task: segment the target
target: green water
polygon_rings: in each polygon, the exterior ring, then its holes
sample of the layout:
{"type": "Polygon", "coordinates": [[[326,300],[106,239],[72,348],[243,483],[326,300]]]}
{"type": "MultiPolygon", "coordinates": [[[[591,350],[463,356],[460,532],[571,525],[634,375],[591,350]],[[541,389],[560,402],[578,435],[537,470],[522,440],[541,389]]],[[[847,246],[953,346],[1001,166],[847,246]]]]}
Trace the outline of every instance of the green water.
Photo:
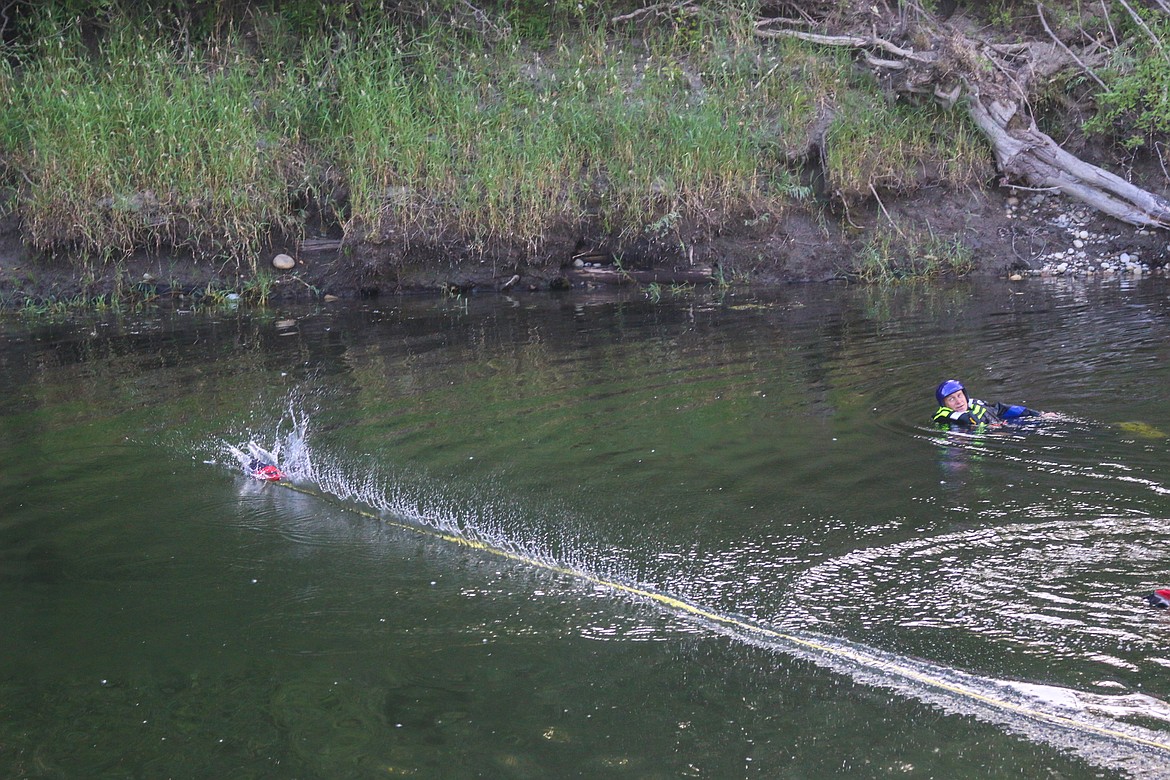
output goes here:
{"type": "Polygon", "coordinates": [[[1170,583],[1165,387],[1170,379],[1170,290],[1158,282],[1097,287],[989,283],[925,290],[794,287],[763,296],[691,294],[650,302],[633,294],[390,300],[265,312],[171,310],[53,323],[0,319],[0,776],[49,778],[1052,777],[1170,776],[1167,715],[1170,615],[1147,608],[1139,594],[1170,583]],[[1065,419],[1014,432],[952,438],[929,429],[934,385],[959,376],[980,396],[1064,412],[1065,419]],[[244,479],[225,449],[252,439],[297,461],[294,479],[317,496],[244,479]],[[1060,711],[1070,729],[1020,714],[988,680],[1038,684],[1091,702],[1060,711]],[[787,637],[815,638],[827,652],[725,626],[615,590],[611,583],[648,589],[787,637]],[[410,528],[451,532],[518,557],[469,548],[410,528]],[[991,704],[941,685],[962,678],[991,704]]]}

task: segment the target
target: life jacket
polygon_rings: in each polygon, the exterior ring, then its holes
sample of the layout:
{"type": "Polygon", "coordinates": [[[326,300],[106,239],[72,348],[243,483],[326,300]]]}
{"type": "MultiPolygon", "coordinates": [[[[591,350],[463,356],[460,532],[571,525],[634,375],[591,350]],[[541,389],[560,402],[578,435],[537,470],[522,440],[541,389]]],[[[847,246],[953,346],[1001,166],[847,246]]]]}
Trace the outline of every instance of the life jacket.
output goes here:
{"type": "Polygon", "coordinates": [[[941,424],[962,425],[972,427],[999,422],[999,418],[981,401],[973,399],[968,399],[968,408],[966,412],[959,413],[944,406],[940,406],[934,416],[934,423],[941,424]]]}
{"type": "Polygon", "coordinates": [[[982,424],[996,422],[999,420],[990,409],[981,401],[972,399],[969,402],[968,412],[977,424],[982,424]]]}

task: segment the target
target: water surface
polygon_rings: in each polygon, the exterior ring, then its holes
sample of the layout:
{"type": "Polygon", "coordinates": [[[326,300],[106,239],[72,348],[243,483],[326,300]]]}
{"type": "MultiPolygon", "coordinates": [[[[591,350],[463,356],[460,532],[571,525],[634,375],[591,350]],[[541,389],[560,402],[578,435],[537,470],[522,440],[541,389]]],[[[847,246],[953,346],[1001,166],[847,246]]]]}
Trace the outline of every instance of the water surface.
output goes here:
{"type": "Polygon", "coordinates": [[[0,320],[0,775],[15,777],[875,777],[1168,776],[1168,615],[1146,607],[1139,594],[1170,583],[1164,389],[1170,381],[1166,285],[1149,281],[1124,285],[982,283],[930,289],[803,286],[756,294],[497,296],[459,300],[410,299],[256,312],[167,310],[56,322],[0,320]],[[931,430],[934,385],[954,375],[983,397],[1063,412],[1064,419],[975,437],[931,430]],[[282,450],[300,492],[243,478],[225,447],[253,440],[282,450]],[[675,609],[620,588],[664,594],[698,610],[675,609]],[[435,535],[435,531],[484,544],[480,550],[435,535]]]}

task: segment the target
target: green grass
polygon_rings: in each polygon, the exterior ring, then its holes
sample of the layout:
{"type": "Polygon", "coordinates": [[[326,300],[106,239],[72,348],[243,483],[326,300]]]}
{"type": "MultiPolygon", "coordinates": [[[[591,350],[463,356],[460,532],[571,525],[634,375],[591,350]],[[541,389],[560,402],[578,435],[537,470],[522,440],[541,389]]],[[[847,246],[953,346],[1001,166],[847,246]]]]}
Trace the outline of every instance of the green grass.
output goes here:
{"type": "Polygon", "coordinates": [[[65,39],[60,47],[29,63],[13,96],[8,96],[3,138],[23,181],[19,205],[30,241],[39,248],[77,247],[90,253],[128,252],[140,247],[182,246],[252,264],[258,246],[270,230],[290,226],[286,173],[293,150],[264,125],[263,106],[271,97],[268,68],[226,49],[174,51],[162,42],[123,32],[106,41],[100,57],[84,57],[80,41],[65,39]]]}
{"type": "Polygon", "coordinates": [[[854,269],[859,279],[872,283],[888,283],[906,280],[923,280],[947,276],[964,276],[974,269],[974,254],[972,249],[958,238],[939,236],[928,227],[924,230],[916,230],[909,232],[886,229],[876,231],[865,243],[854,260],[854,269]]]}
{"type": "Polygon", "coordinates": [[[973,125],[932,105],[918,107],[888,102],[879,94],[855,90],[845,96],[843,107],[827,133],[824,157],[826,178],[844,200],[868,199],[876,189],[907,193],[934,182],[960,183],[988,179],[994,171],[986,142],[973,125]]]}
{"type": "Polygon", "coordinates": [[[350,195],[338,217],[349,240],[383,241],[395,236],[459,241],[475,251],[504,247],[533,252],[559,226],[583,226],[680,245],[682,225],[710,229],[780,213],[808,196],[794,158],[830,101],[837,111],[822,153],[828,178],[843,197],[868,196],[871,186],[909,191],[925,181],[963,184],[985,174],[990,160],[968,125],[952,114],[885,104],[874,84],[853,77],[847,58],[793,42],[763,42],[752,37],[745,17],[720,29],[690,22],[634,40],[593,26],[560,40],[543,28],[536,42],[513,36],[490,44],[438,27],[407,33],[401,27],[355,28],[299,42],[275,22],[250,39],[228,28],[199,47],[162,37],[157,28],[114,23],[96,48],[63,29],[0,73],[0,176],[18,191],[16,202],[28,237],[39,250],[75,249],[108,263],[138,248],[184,248],[257,272],[256,256],[273,234],[294,235],[303,228],[297,206],[344,185],[350,195]],[[936,161],[924,177],[922,160],[936,161]]]}

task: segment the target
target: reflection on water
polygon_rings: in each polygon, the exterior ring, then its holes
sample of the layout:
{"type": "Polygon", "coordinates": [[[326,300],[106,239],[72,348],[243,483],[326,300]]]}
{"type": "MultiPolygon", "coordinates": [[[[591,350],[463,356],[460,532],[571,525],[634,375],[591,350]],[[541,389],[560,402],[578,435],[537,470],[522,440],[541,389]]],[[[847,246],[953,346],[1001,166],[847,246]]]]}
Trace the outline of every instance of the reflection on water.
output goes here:
{"type": "Polygon", "coordinates": [[[1167,351],[1167,290],[1153,282],[1126,287],[968,285],[930,290],[799,287],[756,298],[696,295],[660,302],[604,297],[386,301],[371,307],[210,316],[181,313],[37,327],[15,320],[0,327],[0,618],[0,701],[13,703],[0,730],[0,766],[11,776],[158,774],[286,776],[837,775],[916,771],[941,776],[1158,775],[1157,748],[1103,733],[1139,727],[1164,743],[1165,614],[1147,608],[1139,595],[1168,581],[1165,438],[1159,427],[1167,351]],[[1069,419],[974,438],[930,431],[934,385],[956,375],[983,396],[1063,412],[1069,419]],[[711,614],[868,655],[850,660],[659,608],[523,559],[681,598],[711,614]],[[1050,735],[1064,728],[1050,719],[1028,728],[956,702],[927,678],[995,696],[1099,724],[1090,749],[1050,735]],[[252,440],[281,450],[293,478],[326,493],[326,501],[239,477],[222,444],[252,440]],[[353,509],[481,540],[522,560],[484,554],[356,515],[353,509]],[[886,680],[883,663],[905,669],[886,680]]]}

